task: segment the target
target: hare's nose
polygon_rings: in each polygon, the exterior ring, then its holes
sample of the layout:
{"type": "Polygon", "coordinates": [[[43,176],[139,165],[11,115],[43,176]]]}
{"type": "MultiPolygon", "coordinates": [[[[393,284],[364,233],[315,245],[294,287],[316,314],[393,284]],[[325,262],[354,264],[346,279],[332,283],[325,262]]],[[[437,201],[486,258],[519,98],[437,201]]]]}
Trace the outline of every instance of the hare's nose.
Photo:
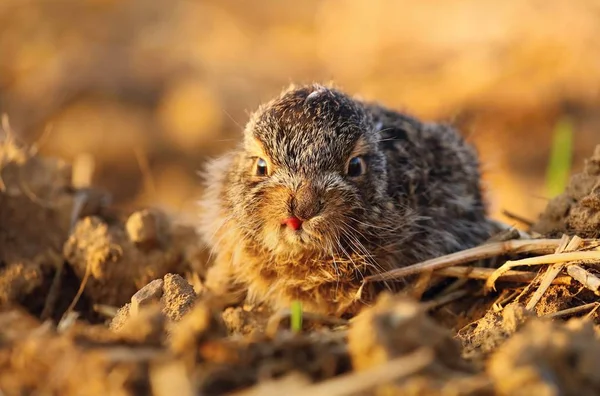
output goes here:
{"type": "Polygon", "coordinates": [[[284,220],[283,223],[295,231],[301,228],[303,221],[296,217],[291,217],[289,218],[284,220]]]}
{"type": "Polygon", "coordinates": [[[317,215],[321,210],[322,205],[318,194],[310,184],[305,184],[298,189],[291,202],[291,208],[292,216],[296,217],[304,222],[317,215]]]}

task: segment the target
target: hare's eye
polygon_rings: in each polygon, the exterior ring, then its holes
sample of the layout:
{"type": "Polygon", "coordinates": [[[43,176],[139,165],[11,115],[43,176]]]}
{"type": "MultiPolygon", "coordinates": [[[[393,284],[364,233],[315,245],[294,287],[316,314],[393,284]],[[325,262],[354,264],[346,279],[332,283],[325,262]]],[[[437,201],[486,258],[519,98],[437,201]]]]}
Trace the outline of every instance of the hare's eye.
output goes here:
{"type": "Polygon", "coordinates": [[[350,177],[356,177],[360,176],[365,173],[366,169],[366,164],[365,160],[361,157],[352,157],[348,163],[347,174],[350,177]]]}
{"type": "Polygon", "coordinates": [[[268,175],[268,171],[267,162],[263,159],[262,158],[258,158],[256,164],[256,175],[259,176],[266,176],[268,175]]]}

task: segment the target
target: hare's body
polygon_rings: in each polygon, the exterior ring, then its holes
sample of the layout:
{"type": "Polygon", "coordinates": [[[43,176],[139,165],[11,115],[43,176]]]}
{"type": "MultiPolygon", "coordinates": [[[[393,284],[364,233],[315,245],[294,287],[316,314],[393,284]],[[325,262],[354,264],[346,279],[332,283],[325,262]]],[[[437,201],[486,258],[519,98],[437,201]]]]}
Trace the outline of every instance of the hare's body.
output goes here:
{"type": "Polygon", "coordinates": [[[355,312],[362,302],[370,301],[383,285],[368,284],[361,289],[362,277],[476,245],[488,238],[490,230],[481,196],[479,167],[476,153],[451,127],[439,124],[427,124],[377,105],[359,102],[336,90],[316,85],[290,89],[255,112],[246,128],[244,144],[210,164],[206,170],[205,192],[201,202],[203,239],[212,250],[215,261],[206,284],[216,292],[238,288],[248,292],[249,299],[270,302],[275,308],[288,306],[293,299],[301,300],[306,310],[336,315],[355,312]]]}

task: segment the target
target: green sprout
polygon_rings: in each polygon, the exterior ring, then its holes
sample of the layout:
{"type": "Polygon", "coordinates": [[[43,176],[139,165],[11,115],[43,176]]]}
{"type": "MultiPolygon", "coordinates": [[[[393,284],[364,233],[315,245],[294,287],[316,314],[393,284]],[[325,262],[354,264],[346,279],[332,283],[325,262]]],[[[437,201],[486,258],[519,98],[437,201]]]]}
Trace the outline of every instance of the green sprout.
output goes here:
{"type": "Polygon", "coordinates": [[[566,187],[571,169],[572,154],[573,136],[573,126],[570,118],[564,117],[555,125],[553,136],[550,158],[546,171],[546,194],[552,198],[562,193],[566,187]]]}
{"type": "Polygon", "coordinates": [[[294,300],[291,305],[291,330],[295,332],[300,332],[302,328],[302,322],[303,318],[302,305],[300,301],[294,300]]]}

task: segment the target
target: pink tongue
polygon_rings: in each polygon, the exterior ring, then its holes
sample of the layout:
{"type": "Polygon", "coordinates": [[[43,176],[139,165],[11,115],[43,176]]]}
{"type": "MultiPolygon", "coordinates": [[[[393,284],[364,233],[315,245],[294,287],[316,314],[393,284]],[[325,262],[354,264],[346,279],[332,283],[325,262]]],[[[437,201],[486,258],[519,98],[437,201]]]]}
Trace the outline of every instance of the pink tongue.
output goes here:
{"type": "Polygon", "coordinates": [[[296,217],[291,217],[283,221],[285,224],[294,230],[298,230],[301,226],[302,225],[302,221],[296,217]]]}

